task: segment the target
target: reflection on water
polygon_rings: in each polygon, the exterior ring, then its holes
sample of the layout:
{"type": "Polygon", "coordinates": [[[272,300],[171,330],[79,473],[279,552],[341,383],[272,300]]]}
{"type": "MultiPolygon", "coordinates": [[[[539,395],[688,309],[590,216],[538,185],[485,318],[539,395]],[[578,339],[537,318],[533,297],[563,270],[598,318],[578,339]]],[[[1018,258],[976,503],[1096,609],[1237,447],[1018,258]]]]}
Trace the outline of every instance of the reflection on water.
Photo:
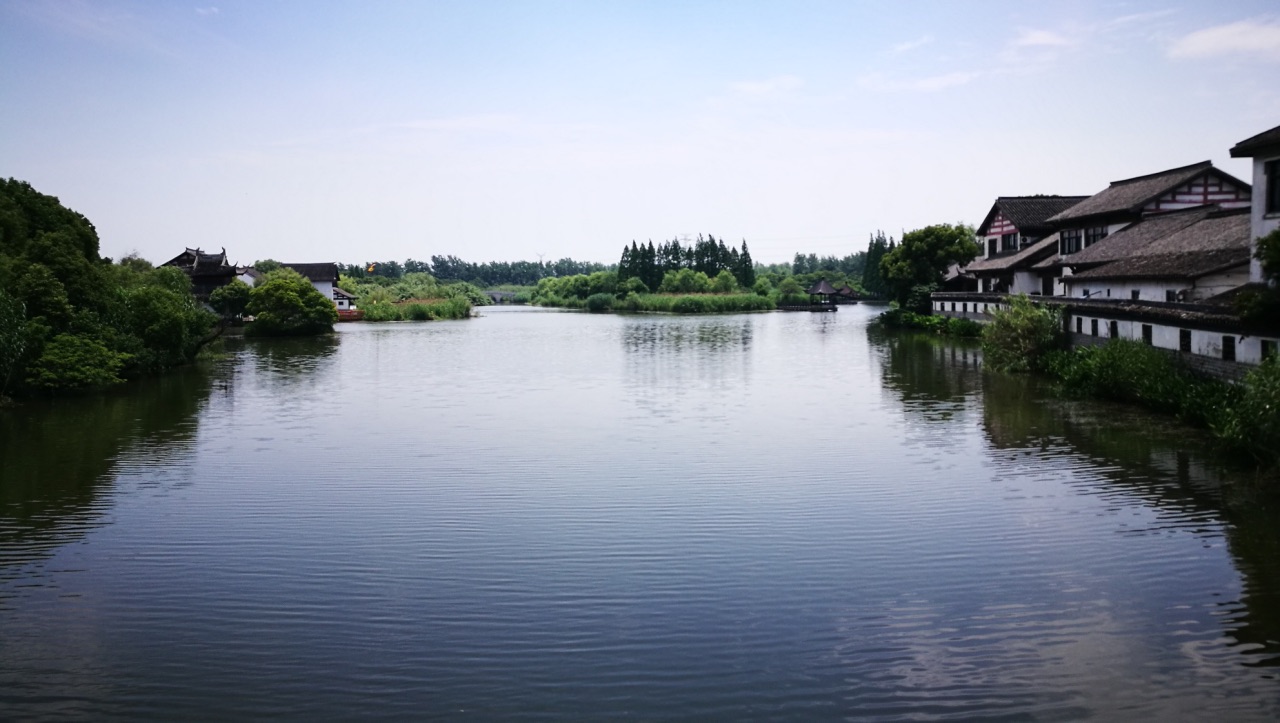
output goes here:
{"type": "Polygon", "coordinates": [[[38,558],[49,550],[78,537],[101,522],[111,503],[103,498],[103,490],[112,486],[119,471],[137,465],[181,465],[190,456],[198,412],[212,390],[212,376],[192,369],[159,379],[142,381],[100,396],[32,401],[0,411],[0,579],[28,574],[17,566],[38,558]]]}
{"type": "Polygon", "coordinates": [[[1277,659],[1277,518],[1272,498],[1241,485],[1187,430],[1133,410],[1057,399],[1034,380],[986,374],[978,346],[919,335],[881,334],[866,325],[875,310],[847,306],[834,314],[761,314],[690,318],[575,314],[513,308],[458,322],[344,325],[334,337],[316,340],[242,340],[215,366],[100,399],[67,400],[0,411],[0,717],[105,719],[423,717],[586,719],[1274,719],[1280,711],[1280,692],[1269,672],[1277,659]]]}
{"type": "Polygon", "coordinates": [[[1094,478],[1077,482],[1082,494],[1103,495],[1121,504],[1140,504],[1156,513],[1147,525],[1126,529],[1126,535],[1165,535],[1182,531],[1224,537],[1244,580],[1239,599],[1219,601],[1225,632],[1235,638],[1237,650],[1249,656],[1244,665],[1277,666],[1280,660],[1280,495],[1253,482],[1248,471],[1234,468],[1215,455],[1206,435],[1167,418],[1152,415],[1126,405],[1069,400],[1054,394],[1050,384],[1036,377],[981,373],[981,348],[974,343],[916,334],[890,334],[872,330],[868,332],[885,354],[885,384],[901,395],[904,411],[932,422],[948,421],[956,410],[952,407],[979,393],[983,439],[1010,469],[1008,475],[1023,474],[1040,465],[1072,460],[1106,482],[1101,489],[1094,478]],[[938,403],[922,409],[910,403],[920,397],[938,403]]]}

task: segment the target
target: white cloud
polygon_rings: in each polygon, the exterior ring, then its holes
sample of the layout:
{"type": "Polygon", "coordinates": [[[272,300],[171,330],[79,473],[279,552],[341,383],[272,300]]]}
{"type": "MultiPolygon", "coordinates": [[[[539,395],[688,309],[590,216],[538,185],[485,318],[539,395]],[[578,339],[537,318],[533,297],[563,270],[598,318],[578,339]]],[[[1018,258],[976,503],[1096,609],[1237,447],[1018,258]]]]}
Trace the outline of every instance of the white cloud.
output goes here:
{"type": "Polygon", "coordinates": [[[892,53],[903,53],[932,43],[935,38],[931,35],[925,35],[917,39],[896,44],[892,48],[892,53]]]}
{"type": "Polygon", "coordinates": [[[1067,47],[1073,45],[1073,41],[1060,34],[1048,30],[1028,29],[1021,29],[1019,36],[1011,43],[1016,47],[1067,47]]]}
{"type": "Polygon", "coordinates": [[[196,14],[205,17],[217,15],[221,12],[218,7],[211,6],[209,7],[201,7],[195,8],[196,14]]]}
{"type": "Polygon", "coordinates": [[[1197,58],[1227,56],[1249,56],[1265,61],[1280,62],[1280,21],[1246,20],[1195,31],[1179,39],[1169,48],[1169,56],[1173,58],[1197,58]]]}
{"type": "Polygon", "coordinates": [[[857,81],[860,86],[867,89],[881,91],[901,91],[934,92],[967,84],[980,77],[981,73],[970,71],[958,71],[949,73],[919,78],[890,78],[881,73],[872,73],[861,76],[857,81]]]}

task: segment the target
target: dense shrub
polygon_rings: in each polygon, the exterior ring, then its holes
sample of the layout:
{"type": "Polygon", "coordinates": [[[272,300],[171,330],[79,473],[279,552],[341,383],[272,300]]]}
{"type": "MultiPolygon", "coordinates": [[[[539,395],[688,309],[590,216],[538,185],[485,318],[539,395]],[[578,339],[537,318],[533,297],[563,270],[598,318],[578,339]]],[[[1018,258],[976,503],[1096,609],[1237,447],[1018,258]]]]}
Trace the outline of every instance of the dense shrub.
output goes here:
{"type": "Polygon", "coordinates": [[[983,335],[983,325],[968,319],[915,313],[906,309],[896,308],[882,313],[877,320],[883,327],[924,331],[950,336],[976,338],[983,335]]]}
{"type": "Polygon", "coordinates": [[[28,381],[34,387],[56,391],[67,391],[107,387],[124,381],[117,375],[128,359],[128,355],[113,351],[98,341],[68,334],[59,334],[47,343],[40,358],[29,368],[28,381]]]}
{"type": "Polygon", "coordinates": [[[264,275],[261,281],[251,289],[246,311],[256,318],[245,332],[250,335],[265,336],[304,336],[331,332],[338,318],[333,302],[315,289],[308,280],[295,271],[283,267],[264,275]]]}
{"type": "Polygon", "coordinates": [[[1011,297],[1009,309],[994,310],[991,322],[987,324],[983,332],[984,365],[994,370],[1008,372],[1025,372],[1041,368],[1043,358],[1050,352],[1064,348],[1065,336],[1062,331],[1062,317],[1060,309],[1037,306],[1024,295],[1011,297]]]}
{"type": "Polygon", "coordinates": [[[612,310],[614,301],[614,296],[610,293],[601,292],[589,296],[585,301],[585,308],[591,312],[604,312],[612,310]]]}
{"type": "Polygon", "coordinates": [[[1237,451],[1251,455],[1262,464],[1274,466],[1280,465],[1280,357],[1272,356],[1247,375],[1237,394],[1218,417],[1214,432],[1227,444],[1237,451]]]}

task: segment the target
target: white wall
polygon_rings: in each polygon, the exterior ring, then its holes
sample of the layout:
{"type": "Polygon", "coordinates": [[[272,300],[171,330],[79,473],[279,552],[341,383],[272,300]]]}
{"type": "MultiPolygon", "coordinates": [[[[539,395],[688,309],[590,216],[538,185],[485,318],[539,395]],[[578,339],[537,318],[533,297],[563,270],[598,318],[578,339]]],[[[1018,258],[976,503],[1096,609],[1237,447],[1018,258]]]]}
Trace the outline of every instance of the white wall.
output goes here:
{"type": "MultiPolygon", "coordinates": [[[[1181,350],[1181,331],[1183,327],[1137,321],[1116,319],[1117,338],[1143,342],[1143,325],[1152,327],[1152,346],[1173,350],[1181,350]]],[[[947,315],[964,315],[966,304],[970,315],[976,314],[989,315],[998,309],[1007,308],[1007,305],[990,302],[932,300],[932,308],[935,313],[947,315]]],[[[1191,353],[1216,359],[1222,359],[1223,332],[1191,328],[1191,353]]],[[[1261,362],[1263,340],[1280,345],[1280,338],[1230,335],[1236,337],[1235,362],[1256,365],[1261,362]]],[[[1099,339],[1111,338],[1110,329],[1111,319],[1104,316],[1089,316],[1072,314],[1069,331],[1092,335],[1092,321],[1097,321],[1099,339]]]]}
{"type": "Polygon", "coordinates": [[[1041,284],[1040,275],[1034,272],[1028,271],[1015,271],[1011,289],[1011,293],[1016,294],[1039,294],[1041,290],[1041,284]]]}

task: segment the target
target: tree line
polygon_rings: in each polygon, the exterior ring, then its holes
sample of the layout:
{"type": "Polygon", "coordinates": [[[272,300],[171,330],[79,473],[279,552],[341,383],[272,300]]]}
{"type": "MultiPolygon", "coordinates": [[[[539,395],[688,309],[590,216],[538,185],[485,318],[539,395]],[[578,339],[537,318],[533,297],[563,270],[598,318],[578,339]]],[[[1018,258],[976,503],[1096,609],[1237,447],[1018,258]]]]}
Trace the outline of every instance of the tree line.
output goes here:
{"type": "Polygon", "coordinates": [[[543,278],[570,276],[612,270],[603,263],[578,261],[566,257],[554,262],[532,261],[493,261],[481,263],[468,262],[452,255],[432,255],[429,261],[421,261],[410,258],[403,262],[391,261],[366,262],[362,264],[338,264],[339,273],[352,279],[376,278],[401,279],[405,274],[426,273],[441,281],[464,281],[483,288],[505,285],[534,286],[543,278]]]}
{"type": "Polygon", "coordinates": [[[637,278],[649,289],[659,289],[667,272],[678,272],[686,269],[713,279],[723,271],[728,271],[742,288],[753,288],[756,278],[755,267],[745,240],[741,243],[741,250],[731,247],[709,235],[705,238],[699,234],[697,241],[687,246],[682,246],[679,240],[672,240],[655,246],[651,240],[645,245],[638,245],[633,241],[630,246],[624,246],[617,269],[619,281],[637,278]]]}

